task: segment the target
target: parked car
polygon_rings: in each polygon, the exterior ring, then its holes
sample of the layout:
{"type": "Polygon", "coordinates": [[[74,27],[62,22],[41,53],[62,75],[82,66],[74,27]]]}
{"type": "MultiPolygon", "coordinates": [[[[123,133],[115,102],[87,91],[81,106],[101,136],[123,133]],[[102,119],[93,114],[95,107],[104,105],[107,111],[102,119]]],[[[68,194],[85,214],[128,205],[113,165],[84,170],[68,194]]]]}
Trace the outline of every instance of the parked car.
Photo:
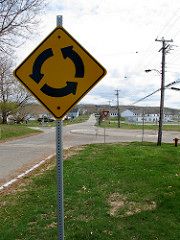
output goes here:
{"type": "Polygon", "coordinates": [[[38,122],[51,122],[56,121],[54,119],[46,117],[40,117],[39,119],[38,117],[38,122]]]}

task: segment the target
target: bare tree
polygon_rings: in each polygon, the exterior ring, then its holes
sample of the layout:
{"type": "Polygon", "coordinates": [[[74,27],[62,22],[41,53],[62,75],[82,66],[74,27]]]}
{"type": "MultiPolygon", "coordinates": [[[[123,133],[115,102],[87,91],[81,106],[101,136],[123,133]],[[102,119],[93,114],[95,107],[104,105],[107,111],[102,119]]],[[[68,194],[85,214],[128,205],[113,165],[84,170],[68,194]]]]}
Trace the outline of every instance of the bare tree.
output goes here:
{"type": "Polygon", "coordinates": [[[3,123],[7,123],[7,119],[9,115],[18,115],[18,111],[24,112],[22,110],[27,103],[32,98],[31,94],[27,92],[23,86],[15,80],[12,74],[12,70],[13,64],[11,60],[7,57],[7,55],[2,56],[4,57],[0,57],[0,112],[2,120],[3,123]]]}
{"type": "Polygon", "coordinates": [[[7,52],[13,47],[17,47],[20,42],[20,38],[21,39],[28,36],[29,32],[33,32],[35,30],[35,26],[37,23],[37,18],[44,7],[45,5],[45,0],[0,0],[0,51],[7,52]]]}
{"type": "Polygon", "coordinates": [[[12,53],[12,48],[17,47],[21,44],[23,39],[27,37],[35,31],[37,23],[38,23],[37,18],[40,14],[44,8],[46,0],[0,0],[0,64],[0,117],[2,118],[2,122],[6,123],[9,115],[13,115],[19,119],[24,118],[25,114],[24,106],[26,105],[28,101],[32,98],[31,94],[26,91],[18,82],[14,80],[12,73],[13,62],[10,59],[6,53],[11,53],[11,59],[13,58],[12,53]]]}
{"type": "Polygon", "coordinates": [[[11,71],[12,63],[5,58],[2,58],[1,56],[0,61],[0,110],[3,124],[7,122],[7,118],[9,114],[10,111],[12,111],[13,105],[10,101],[9,99],[11,96],[11,84],[12,86],[11,71]]]}
{"type": "Polygon", "coordinates": [[[24,122],[29,114],[29,113],[26,107],[30,100],[31,101],[33,98],[33,96],[27,91],[26,90],[21,84],[17,83],[15,85],[14,83],[13,97],[14,95],[13,100],[16,106],[12,114],[13,114],[13,120],[17,123],[24,122]]]}

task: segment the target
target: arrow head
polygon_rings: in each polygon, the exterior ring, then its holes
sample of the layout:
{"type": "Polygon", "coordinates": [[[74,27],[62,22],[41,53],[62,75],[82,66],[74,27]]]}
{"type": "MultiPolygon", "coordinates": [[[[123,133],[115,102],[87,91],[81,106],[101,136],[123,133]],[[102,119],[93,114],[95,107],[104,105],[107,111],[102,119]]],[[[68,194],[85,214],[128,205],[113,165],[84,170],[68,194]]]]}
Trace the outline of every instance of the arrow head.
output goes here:
{"type": "Polygon", "coordinates": [[[71,55],[73,50],[73,46],[67,46],[69,47],[61,48],[61,51],[64,58],[65,59],[71,55]]]}
{"type": "Polygon", "coordinates": [[[61,51],[64,59],[69,58],[71,59],[75,66],[76,71],[75,73],[75,77],[79,78],[83,78],[84,76],[84,64],[80,56],[77,52],[73,50],[73,46],[68,46],[64,48],[61,48],[61,51]]]}
{"type": "Polygon", "coordinates": [[[70,91],[74,96],[76,94],[77,88],[77,82],[67,82],[69,81],[66,82],[67,84],[68,89],[70,89],[70,91]]]}
{"type": "Polygon", "coordinates": [[[44,75],[45,74],[37,73],[39,74],[35,73],[33,73],[29,75],[36,83],[39,83],[43,77],[44,75]]]}

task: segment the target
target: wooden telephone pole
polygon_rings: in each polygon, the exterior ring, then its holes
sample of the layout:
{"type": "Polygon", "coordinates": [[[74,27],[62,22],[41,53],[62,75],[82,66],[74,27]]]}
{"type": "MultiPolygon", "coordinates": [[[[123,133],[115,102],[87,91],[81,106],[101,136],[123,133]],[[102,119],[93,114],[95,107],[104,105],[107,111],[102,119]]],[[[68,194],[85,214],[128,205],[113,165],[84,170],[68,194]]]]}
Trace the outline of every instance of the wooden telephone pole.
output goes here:
{"type": "Polygon", "coordinates": [[[120,128],[120,114],[119,101],[119,91],[121,90],[115,90],[116,92],[115,96],[116,94],[117,97],[117,103],[118,117],[118,128],[120,128]]]}
{"type": "Polygon", "coordinates": [[[162,47],[159,51],[159,52],[162,51],[162,62],[161,79],[161,93],[160,104],[159,121],[158,138],[157,145],[160,146],[161,146],[162,138],[162,128],[163,124],[164,110],[164,98],[165,82],[165,61],[166,51],[169,46],[170,45],[165,43],[172,42],[174,41],[172,40],[165,40],[164,37],[160,40],[156,39],[155,41],[162,42],[162,47]]]}

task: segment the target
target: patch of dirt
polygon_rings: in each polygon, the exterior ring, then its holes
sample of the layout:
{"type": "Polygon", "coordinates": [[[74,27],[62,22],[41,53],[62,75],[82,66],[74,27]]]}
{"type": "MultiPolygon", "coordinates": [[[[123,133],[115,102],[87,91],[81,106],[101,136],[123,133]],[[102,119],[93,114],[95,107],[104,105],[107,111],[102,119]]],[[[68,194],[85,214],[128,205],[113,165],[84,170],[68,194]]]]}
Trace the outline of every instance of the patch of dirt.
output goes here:
{"type": "Polygon", "coordinates": [[[124,217],[131,216],[135,214],[137,214],[143,211],[150,211],[155,210],[157,206],[155,202],[150,200],[148,201],[136,202],[128,201],[128,198],[125,196],[118,193],[114,193],[110,195],[108,199],[108,203],[110,206],[109,214],[114,217],[119,216],[124,217]]]}
{"type": "Polygon", "coordinates": [[[118,193],[114,193],[111,195],[110,196],[108,200],[108,202],[111,208],[110,209],[110,214],[111,216],[115,216],[120,208],[121,208],[125,207],[126,201],[127,198],[125,196],[121,195],[118,193]]]}
{"type": "Polygon", "coordinates": [[[45,174],[43,173],[49,170],[52,170],[55,166],[56,164],[54,160],[54,157],[52,157],[51,161],[48,161],[47,165],[46,163],[42,165],[42,166],[40,170],[41,171],[36,171],[33,176],[39,176],[45,174]]]}
{"type": "Polygon", "coordinates": [[[80,215],[75,219],[79,221],[88,222],[93,220],[95,219],[91,216],[84,215],[80,215]]]}
{"type": "Polygon", "coordinates": [[[46,229],[53,228],[57,228],[57,223],[55,222],[51,222],[53,223],[49,224],[45,227],[46,229]]]}
{"type": "Polygon", "coordinates": [[[64,150],[63,155],[64,160],[66,160],[72,156],[76,155],[77,154],[85,148],[85,145],[81,145],[83,146],[72,147],[64,150]]]}
{"type": "Polygon", "coordinates": [[[128,205],[128,209],[125,213],[124,216],[131,216],[135,214],[139,213],[143,211],[151,211],[155,209],[157,208],[155,207],[157,207],[155,202],[153,201],[149,201],[147,202],[140,202],[142,203],[130,202],[128,205]]]}

